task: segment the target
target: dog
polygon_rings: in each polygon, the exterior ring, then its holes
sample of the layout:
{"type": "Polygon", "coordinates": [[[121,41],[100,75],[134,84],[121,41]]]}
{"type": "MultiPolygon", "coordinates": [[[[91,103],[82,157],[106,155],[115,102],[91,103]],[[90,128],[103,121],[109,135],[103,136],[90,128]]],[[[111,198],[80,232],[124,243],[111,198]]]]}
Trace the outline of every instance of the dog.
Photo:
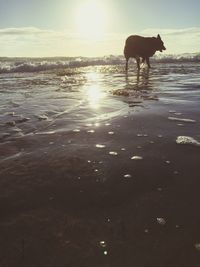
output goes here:
{"type": "Polygon", "coordinates": [[[149,57],[151,57],[155,54],[156,50],[161,52],[166,49],[162,40],[161,39],[160,35],[158,33],[157,37],[144,37],[136,35],[132,35],[127,38],[125,44],[124,51],[124,55],[126,59],[126,71],[128,71],[128,62],[129,58],[135,58],[137,62],[137,67],[139,71],[140,68],[140,58],[142,58],[142,63],[146,62],[149,68],[151,67],[149,61],[149,57]]]}

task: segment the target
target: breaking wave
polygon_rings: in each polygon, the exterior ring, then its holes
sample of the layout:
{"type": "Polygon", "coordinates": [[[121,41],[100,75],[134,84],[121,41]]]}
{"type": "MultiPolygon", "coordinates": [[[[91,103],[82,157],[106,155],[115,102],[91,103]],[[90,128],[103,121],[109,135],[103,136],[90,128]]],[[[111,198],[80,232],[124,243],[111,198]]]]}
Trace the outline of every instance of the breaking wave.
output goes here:
{"type": "MultiPolygon", "coordinates": [[[[69,58],[65,57],[61,58],[0,58],[0,74],[7,73],[15,73],[32,72],[36,72],[52,70],[59,69],[67,68],[91,66],[98,65],[113,65],[124,64],[124,56],[108,56],[106,57],[87,58],[85,57],[69,58]]],[[[200,62],[200,53],[196,54],[192,54],[172,55],[156,55],[151,59],[153,62],[164,63],[196,62],[200,62]]]]}

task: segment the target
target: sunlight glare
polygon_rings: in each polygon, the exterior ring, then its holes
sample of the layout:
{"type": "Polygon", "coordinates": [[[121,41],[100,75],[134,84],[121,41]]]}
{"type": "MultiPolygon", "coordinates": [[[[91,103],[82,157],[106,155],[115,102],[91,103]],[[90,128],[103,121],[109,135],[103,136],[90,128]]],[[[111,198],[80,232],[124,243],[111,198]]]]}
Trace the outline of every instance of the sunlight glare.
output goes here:
{"type": "Polygon", "coordinates": [[[87,0],[83,3],[81,3],[77,11],[76,20],[76,25],[78,32],[84,36],[85,37],[92,39],[97,39],[101,38],[103,34],[105,34],[107,23],[107,10],[105,6],[104,6],[102,2],[93,0],[87,0]]]}
{"type": "Polygon", "coordinates": [[[87,73],[86,74],[86,78],[88,82],[86,86],[85,87],[86,96],[89,106],[93,109],[99,109],[101,106],[103,102],[103,98],[104,100],[106,96],[106,92],[103,89],[101,85],[101,77],[99,73],[97,72],[89,72],[87,73]]]}
{"type": "Polygon", "coordinates": [[[100,107],[100,103],[102,99],[103,97],[104,99],[105,93],[102,92],[100,86],[96,85],[91,85],[93,86],[88,87],[87,92],[88,101],[90,106],[94,109],[98,109],[100,107]]]}

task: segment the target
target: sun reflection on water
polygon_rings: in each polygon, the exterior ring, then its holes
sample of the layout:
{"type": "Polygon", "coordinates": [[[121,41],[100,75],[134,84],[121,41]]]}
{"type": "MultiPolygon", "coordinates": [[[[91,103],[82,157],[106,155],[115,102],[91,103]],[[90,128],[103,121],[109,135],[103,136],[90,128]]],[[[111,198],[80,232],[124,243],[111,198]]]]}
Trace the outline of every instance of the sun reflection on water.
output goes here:
{"type": "Polygon", "coordinates": [[[87,88],[87,95],[89,104],[92,108],[97,109],[100,107],[101,101],[104,98],[105,94],[106,93],[103,93],[99,85],[93,85],[87,88]]]}
{"type": "Polygon", "coordinates": [[[95,109],[99,109],[101,105],[102,101],[105,97],[106,94],[105,93],[102,88],[102,87],[99,83],[99,74],[94,72],[95,73],[87,73],[88,84],[86,87],[86,94],[88,102],[91,108],[95,109]]]}

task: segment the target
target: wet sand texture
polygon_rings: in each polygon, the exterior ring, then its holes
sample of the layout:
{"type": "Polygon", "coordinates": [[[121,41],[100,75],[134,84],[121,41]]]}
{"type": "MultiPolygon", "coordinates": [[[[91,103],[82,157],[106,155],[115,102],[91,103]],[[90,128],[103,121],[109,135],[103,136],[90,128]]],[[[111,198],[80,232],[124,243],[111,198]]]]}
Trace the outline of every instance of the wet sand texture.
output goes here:
{"type": "Polygon", "coordinates": [[[157,64],[150,70],[143,68],[139,74],[133,69],[127,77],[122,66],[112,66],[81,68],[77,70],[64,70],[60,76],[56,72],[13,74],[0,74],[0,109],[1,113],[0,148],[0,266],[47,267],[109,267],[165,267],[200,266],[200,215],[199,210],[200,196],[199,192],[200,184],[199,176],[200,142],[199,120],[200,88],[199,64],[186,64],[180,68],[180,64],[157,64]]]}

